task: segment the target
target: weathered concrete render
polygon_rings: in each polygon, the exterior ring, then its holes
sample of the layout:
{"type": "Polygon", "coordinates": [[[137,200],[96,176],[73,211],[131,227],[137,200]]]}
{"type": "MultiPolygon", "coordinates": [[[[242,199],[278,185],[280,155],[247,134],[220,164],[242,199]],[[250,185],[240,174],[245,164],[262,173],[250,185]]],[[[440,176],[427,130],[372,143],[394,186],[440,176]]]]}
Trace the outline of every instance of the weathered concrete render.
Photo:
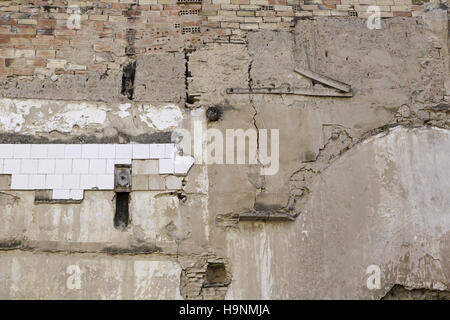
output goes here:
{"type": "MultiPolygon", "coordinates": [[[[368,30],[364,17],[313,17],[286,21],[289,26],[254,30],[240,29],[231,35],[189,45],[167,39],[167,50],[138,51],[133,45],[133,36],[118,40],[108,48],[81,43],[72,57],[75,63],[88,65],[91,58],[108,65],[107,72],[41,74],[22,76],[12,74],[0,78],[0,144],[62,144],[137,145],[174,144],[178,158],[191,159],[206,154],[211,142],[207,135],[197,135],[194,143],[203,149],[187,148],[175,133],[182,129],[190,132],[212,130],[225,133],[226,129],[259,130],[279,129],[279,171],[273,175],[262,175],[260,158],[253,164],[219,164],[187,161],[184,174],[161,172],[162,164],[152,157],[130,158],[131,187],[122,198],[117,185],[107,190],[85,190],[80,202],[46,201],[47,191],[37,188],[22,190],[11,188],[11,175],[0,175],[0,299],[334,299],[447,298],[450,287],[450,106],[448,9],[444,4],[429,4],[413,17],[383,17],[380,29],[368,30]],[[297,88],[320,90],[327,87],[293,71],[298,66],[351,85],[352,97],[326,97],[285,94],[227,93],[228,88],[297,88]],[[379,286],[370,286],[373,267],[380,271],[379,286]],[[123,214],[127,222],[119,228],[116,223],[117,216],[123,214]]],[[[129,9],[120,30],[137,28],[129,9]]],[[[257,133],[257,154],[264,152],[263,136],[257,133]]],[[[146,38],[151,32],[140,30],[146,38]]]]}

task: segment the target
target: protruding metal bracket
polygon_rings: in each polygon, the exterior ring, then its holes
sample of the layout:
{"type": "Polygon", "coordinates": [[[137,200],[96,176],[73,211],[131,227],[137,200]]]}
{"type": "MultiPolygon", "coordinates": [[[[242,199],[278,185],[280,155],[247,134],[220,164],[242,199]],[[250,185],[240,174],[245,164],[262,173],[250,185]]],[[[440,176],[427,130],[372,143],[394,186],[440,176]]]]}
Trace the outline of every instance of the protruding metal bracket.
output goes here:
{"type": "Polygon", "coordinates": [[[326,85],[347,93],[351,92],[351,86],[347,84],[342,82],[317,73],[310,70],[305,69],[301,68],[297,67],[299,68],[294,69],[294,71],[304,76],[309,78],[326,85]]]}
{"type": "Polygon", "coordinates": [[[230,88],[225,91],[229,94],[278,94],[301,95],[306,96],[329,97],[353,97],[351,86],[342,82],[303,68],[296,68],[294,71],[306,77],[332,88],[333,89],[320,89],[298,88],[292,88],[288,86],[275,88],[230,88]]]}

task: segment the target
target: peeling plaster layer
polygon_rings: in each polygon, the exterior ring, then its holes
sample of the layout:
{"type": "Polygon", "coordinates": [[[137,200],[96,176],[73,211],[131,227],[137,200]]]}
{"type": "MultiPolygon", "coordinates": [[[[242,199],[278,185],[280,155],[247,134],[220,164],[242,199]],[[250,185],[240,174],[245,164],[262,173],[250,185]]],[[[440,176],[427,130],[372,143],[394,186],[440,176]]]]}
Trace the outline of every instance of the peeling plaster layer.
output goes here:
{"type": "Polygon", "coordinates": [[[142,105],[142,112],[140,116],[141,121],[147,124],[151,128],[159,130],[163,130],[176,127],[180,125],[183,116],[182,112],[178,106],[174,105],[167,105],[162,108],[158,108],[154,106],[148,105],[142,105]]]}
{"type": "Polygon", "coordinates": [[[450,130],[431,128],[410,129],[399,127],[372,137],[348,151],[328,167],[311,186],[311,194],[303,212],[294,223],[240,223],[238,228],[227,232],[228,254],[232,262],[233,281],[226,297],[235,299],[256,298],[288,299],[301,298],[340,299],[380,299],[397,283],[408,287],[447,290],[450,286],[450,210],[450,130]],[[381,289],[369,290],[366,285],[367,277],[366,270],[369,265],[378,265],[381,271],[381,289]],[[266,281],[272,278],[278,281],[266,281]]]}
{"type": "Polygon", "coordinates": [[[129,103],[123,104],[118,103],[82,102],[57,100],[19,99],[0,99],[0,131],[5,132],[28,134],[57,131],[63,133],[77,132],[81,130],[99,130],[107,128],[114,128],[132,134],[137,134],[146,132],[170,129],[180,126],[185,114],[176,104],[162,104],[129,103]]]}

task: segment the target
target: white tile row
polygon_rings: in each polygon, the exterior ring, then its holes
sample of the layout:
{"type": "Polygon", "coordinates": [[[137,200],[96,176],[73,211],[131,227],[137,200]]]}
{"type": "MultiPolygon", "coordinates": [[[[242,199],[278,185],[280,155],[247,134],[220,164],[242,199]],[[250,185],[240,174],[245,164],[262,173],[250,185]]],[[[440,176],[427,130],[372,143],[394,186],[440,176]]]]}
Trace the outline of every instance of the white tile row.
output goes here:
{"type": "MultiPolygon", "coordinates": [[[[131,164],[131,158],[126,159],[0,159],[0,174],[82,174],[113,174],[115,165],[118,164],[131,164]]],[[[168,160],[174,161],[170,159],[164,159],[168,160]]]]}
{"type": "Polygon", "coordinates": [[[0,159],[122,159],[126,158],[135,159],[173,159],[175,149],[174,144],[0,144],[0,159]]]}
{"type": "Polygon", "coordinates": [[[94,189],[103,190],[114,190],[114,168],[116,164],[132,164],[132,160],[149,160],[154,161],[150,173],[186,175],[195,160],[191,157],[175,155],[175,149],[174,144],[86,144],[80,145],[34,144],[0,144],[0,174],[11,174],[11,190],[37,190],[48,189],[53,190],[53,199],[82,199],[84,190],[94,189]]]}
{"type": "MultiPolygon", "coordinates": [[[[133,160],[129,159],[0,159],[0,174],[28,174],[32,175],[47,174],[114,174],[114,169],[116,164],[131,164],[133,160]]],[[[177,156],[171,159],[150,160],[156,162],[156,172],[151,173],[168,174],[186,174],[195,161],[191,156],[177,156]]]]}
{"type": "Polygon", "coordinates": [[[40,175],[16,174],[11,175],[11,190],[26,190],[67,189],[65,190],[73,189],[90,190],[88,189],[109,190],[114,190],[114,174],[88,174],[84,175],[76,174],[42,174],[40,175]]]}

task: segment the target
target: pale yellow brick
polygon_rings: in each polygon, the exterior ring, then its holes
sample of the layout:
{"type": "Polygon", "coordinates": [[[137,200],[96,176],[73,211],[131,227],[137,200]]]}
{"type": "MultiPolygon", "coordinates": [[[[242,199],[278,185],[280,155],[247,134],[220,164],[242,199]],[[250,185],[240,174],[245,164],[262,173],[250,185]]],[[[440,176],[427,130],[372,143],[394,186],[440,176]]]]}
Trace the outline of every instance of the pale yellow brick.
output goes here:
{"type": "Polygon", "coordinates": [[[108,20],[111,22],[123,22],[123,23],[128,21],[127,17],[123,16],[109,16],[108,20]]]}
{"type": "Polygon", "coordinates": [[[56,51],[55,50],[43,49],[37,49],[36,52],[36,57],[47,58],[51,59],[54,58],[55,58],[55,55],[56,51]]]}
{"type": "Polygon", "coordinates": [[[109,16],[103,15],[89,15],[89,20],[96,21],[107,21],[108,17],[109,16]]]}
{"type": "Polygon", "coordinates": [[[259,29],[259,25],[256,23],[241,23],[240,25],[240,29],[245,30],[257,30],[259,29]]]}
{"type": "Polygon", "coordinates": [[[220,10],[222,11],[218,11],[218,15],[225,16],[236,16],[236,11],[228,11],[220,10]]]}
{"type": "Polygon", "coordinates": [[[260,29],[265,29],[274,30],[278,29],[278,24],[276,23],[260,23],[259,25],[260,29]]]}
{"type": "Polygon", "coordinates": [[[66,65],[66,69],[69,70],[85,70],[88,68],[84,65],[75,64],[71,63],[69,63],[66,65]]]}
{"type": "Polygon", "coordinates": [[[239,23],[229,22],[221,22],[221,28],[234,28],[238,29],[239,27],[239,23]]]}
{"type": "Polygon", "coordinates": [[[250,4],[257,5],[269,5],[269,1],[267,0],[250,0],[250,4]]]}
{"type": "Polygon", "coordinates": [[[240,5],[240,9],[243,10],[259,10],[261,7],[258,5],[253,5],[249,4],[251,5],[240,5]]]}
{"type": "Polygon", "coordinates": [[[240,9],[239,6],[240,5],[234,4],[222,4],[221,7],[222,10],[232,10],[236,11],[240,9]]]}
{"type": "Polygon", "coordinates": [[[139,4],[142,5],[157,4],[157,0],[139,0],[139,4]]]}
{"type": "Polygon", "coordinates": [[[247,23],[262,23],[262,17],[244,17],[244,22],[247,23]]]}
{"type": "Polygon", "coordinates": [[[17,58],[31,58],[35,57],[35,50],[31,49],[16,49],[15,52],[14,56],[17,58]]]}
{"type": "Polygon", "coordinates": [[[331,10],[313,10],[313,16],[331,16],[331,10]]]}
{"type": "Polygon", "coordinates": [[[273,6],[275,11],[291,11],[293,10],[291,6],[275,5],[273,6]]]}
{"type": "Polygon", "coordinates": [[[47,68],[54,69],[64,68],[67,62],[66,60],[60,59],[49,59],[47,64],[47,68]]]}
{"type": "Polygon", "coordinates": [[[19,19],[18,22],[18,24],[29,25],[37,25],[37,20],[35,19],[19,19]]]}
{"type": "Polygon", "coordinates": [[[239,11],[235,14],[238,16],[242,16],[247,17],[255,16],[255,11],[239,11]]]}

